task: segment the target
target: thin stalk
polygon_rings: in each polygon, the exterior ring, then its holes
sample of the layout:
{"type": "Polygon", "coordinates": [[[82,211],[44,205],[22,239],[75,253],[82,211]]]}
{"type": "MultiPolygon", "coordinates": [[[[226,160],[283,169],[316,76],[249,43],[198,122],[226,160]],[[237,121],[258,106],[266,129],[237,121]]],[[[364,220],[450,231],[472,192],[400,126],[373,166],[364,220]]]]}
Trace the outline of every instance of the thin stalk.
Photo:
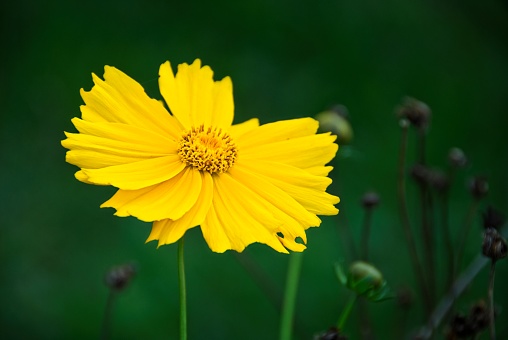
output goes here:
{"type": "Polygon", "coordinates": [[[431,311],[430,297],[424,273],[418,257],[416,245],[411,229],[409,216],[406,199],[406,193],[405,168],[408,138],[407,137],[409,124],[405,124],[402,120],[401,125],[402,132],[399,153],[397,189],[397,194],[399,206],[399,212],[401,223],[405,236],[414,272],[421,289],[425,309],[427,314],[431,311]]]}
{"type": "Polygon", "coordinates": [[[115,291],[113,289],[109,289],[109,291],[102,323],[101,337],[99,337],[103,340],[105,340],[110,338],[110,334],[112,315],[113,306],[116,295],[115,291]]]}
{"type": "Polygon", "coordinates": [[[488,297],[489,299],[489,319],[490,339],[492,340],[496,340],[495,324],[494,301],[493,294],[494,296],[494,287],[495,271],[495,267],[496,261],[492,259],[491,264],[489,279],[488,297]]]}
{"type": "Polygon", "coordinates": [[[366,208],[365,210],[364,221],[361,241],[362,239],[362,245],[361,249],[362,253],[362,258],[364,261],[368,261],[368,242],[370,233],[370,229],[372,217],[372,209],[370,208],[366,208]]]}
{"type": "Polygon", "coordinates": [[[368,305],[368,301],[364,299],[360,299],[358,306],[359,308],[360,326],[361,333],[362,335],[362,339],[367,340],[373,339],[371,325],[369,314],[368,305]]]}
{"type": "Polygon", "coordinates": [[[350,298],[350,299],[342,312],[340,316],[337,324],[337,328],[341,331],[343,330],[344,325],[346,322],[358,297],[359,296],[355,295],[350,298]]]}
{"type": "Polygon", "coordinates": [[[280,331],[280,340],[290,340],[292,336],[293,322],[299,278],[300,274],[302,261],[303,257],[303,253],[294,253],[290,255],[289,260],[285,291],[282,311],[280,331]]]}
{"type": "Polygon", "coordinates": [[[180,340],[187,340],[187,317],[186,294],[186,282],[185,278],[184,257],[184,237],[181,237],[178,243],[178,252],[177,256],[178,266],[179,291],[180,303],[180,340]]]}
{"type": "Polygon", "coordinates": [[[343,248],[349,250],[349,255],[350,255],[352,259],[356,259],[358,256],[358,252],[355,245],[354,239],[349,223],[347,216],[344,212],[341,212],[338,216],[337,218],[342,220],[343,229],[345,234],[345,237],[341,237],[341,239],[343,243],[343,248]]]}
{"type": "Polygon", "coordinates": [[[471,203],[466,216],[464,223],[464,231],[457,250],[457,261],[454,269],[458,272],[461,268],[467,237],[471,229],[473,218],[476,212],[477,208],[479,204],[479,200],[474,199],[471,203]]]}
{"type": "MultiPolygon", "coordinates": [[[[421,183],[419,186],[421,213],[422,236],[424,247],[426,267],[429,298],[432,305],[434,302],[435,296],[436,276],[434,246],[434,234],[430,217],[431,211],[430,191],[427,183],[421,183]]],[[[419,164],[425,166],[426,164],[425,149],[426,133],[424,129],[420,128],[418,131],[418,158],[419,164]]]]}
{"type": "Polygon", "coordinates": [[[445,296],[442,299],[437,305],[430,317],[426,326],[423,327],[417,336],[418,339],[429,339],[445,318],[454,302],[464,291],[478,274],[484,266],[488,263],[488,259],[482,255],[478,255],[470,264],[466,270],[458,277],[450,289],[449,293],[445,296]]]}
{"type": "Polygon", "coordinates": [[[455,268],[454,269],[455,263],[452,238],[451,237],[448,212],[449,212],[449,195],[447,191],[441,195],[441,221],[442,225],[441,227],[443,234],[443,238],[445,246],[447,253],[447,276],[445,289],[447,290],[450,288],[454,278],[455,268]]]}

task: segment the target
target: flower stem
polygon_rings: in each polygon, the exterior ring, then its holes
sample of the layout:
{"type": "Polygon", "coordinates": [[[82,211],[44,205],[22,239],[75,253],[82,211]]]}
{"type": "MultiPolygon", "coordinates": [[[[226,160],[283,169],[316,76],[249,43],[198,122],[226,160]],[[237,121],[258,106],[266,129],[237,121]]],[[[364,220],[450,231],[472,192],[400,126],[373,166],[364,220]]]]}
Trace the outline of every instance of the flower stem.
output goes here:
{"type": "Polygon", "coordinates": [[[442,299],[437,305],[429,319],[426,326],[422,328],[417,337],[419,339],[425,340],[431,338],[434,331],[437,329],[448,313],[454,302],[464,291],[471,283],[475,277],[479,274],[482,268],[488,263],[488,259],[481,255],[478,255],[470,264],[464,272],[459,276],[450,289],[448,294],[442,298],[442,299]]]}
{"type": "Polygon", "coordinates": [[[296,302],[296,298],[303,253],[294,253],[290,255],[284,297],[282,312],[280,334],[280,340],[290,340],[292,335],[293,319],[296,302]]]}
{"type": "Polygon", "coordinates": [[[365,208],[364,223],[362,233],[362,237],[361,239],[362,245],[361,249],[362,253],[362,260],[367,261],[368,261],[368,243],[369,239],[371,222],[372,218],[372,210],[371,208],[367,208],[366,210],[365,208]]]}
{"type": "Polygon", "coordinates": [[[446,281],[445,290],[450,289],[453,282],[455,270],[455,266],[454,251],[452,239],[450,231],[448,212],[449,210],[449,196],[448,192],[441,194],[441,217],[442,223],[441,228],[443,233],[443,237],[447,253],[447,277],[446,281]]]}
{"type": "Polygon", "coordinates": [[[112,313],[114,301],[116,295],[114,290],[113,289],[109,289],[109,291],[105,309],[102,326],[101,335],[100,339],[105,340],[110,338],[111,320],[112,313]]]}
{"type": "Polygon", "coordinates": [[[465,248],[467,237],[471,229],[472,223],[479,204],[479,200],[474,199],[469,208],[465,219],[464,226],[464,230],[462,233],[459,245],[457,251],[457,261],[455,265],[455,269],[456,273],[461,270],[461,266],[465,248]]]}
{"type": "Polygon", "coordinates": [[[178,241],[178,253],[177,257],[178,261],[178,271],[179,285],[180,307],[180,340],[187,340],[187,317],[186,294],[186,283],[185,279],[184,256],[184,236],[178,241]]]}
{"type": "Polygon", "coordinates": [[[405,166],[408,140],[407,136],[409,124],[406,120],[401,120],[401,128],[402,132],[399,153],[397,188],[397,193],[400,218],[409,252],[412,262],[412,266],[421,289],[426,314],[430,314],[431,311],[430,296],[426,280],[416,249],[416,245],[411,228],[406,198],[405,166]]]}
{"type": "Polygon", "coordinates": [[[496,339],[495,325],[494,300],[493,296],[494,292],[495,265],[497,261],[493,260],[492,259],[489,280],[489,286],[488,290],[489,306],[489,317],[490,339],[492,340],[496,339]]]}
{"type": "Polygon", "coordinates": [[[349,316],[356,301],[358,297],[358,295],[353,295],[355,296],[352,296],[348,302],[348,303],[342,312],[340,316],[337,324],[337,328],[341,331],[343,330],[343,327],[349,316]]]}

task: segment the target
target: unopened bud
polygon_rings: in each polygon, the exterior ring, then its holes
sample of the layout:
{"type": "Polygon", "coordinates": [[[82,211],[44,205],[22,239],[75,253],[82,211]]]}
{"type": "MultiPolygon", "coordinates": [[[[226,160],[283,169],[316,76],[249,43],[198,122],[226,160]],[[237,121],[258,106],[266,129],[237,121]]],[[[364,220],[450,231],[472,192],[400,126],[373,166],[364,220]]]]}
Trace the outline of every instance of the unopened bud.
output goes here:
{"type": "Polygon", "coordinates": [[[129,283],[134,276],[136,272],[135,266],[132,264],[127,264],[119,266],[113,268],[106,274],[105,278],[105,282],[108,287],[113,290],[120,291],[124,289],[129,283]]]}
{"type": "Polygon", "coordinates": [[[397,109],[397,114],[399,118],[405,118],[414,126],[418,128],[423,129],[427,128],[430,122],[431,115],[431,111],[427,104],[415,99],[410,97],[405,97],[401,105],[397,109]]]}
{"type": "Polygon", "coordinates": [[[464,316],[459,314],[455,314],[457,315],[454,315],[450,323],[450,331],[449,338],[453,339],[458,338],[465,338],[473,336],[475,334],[471,329],[469,326],[468,319],[464,316]]]}
{"type": "Polygon", "coordinates": [[[319,127],[320,131],[326,132],[330,132],[337,136],[337,142],[341,145],[350,143],[353,137],[353,130],[350,123],[348,119],[348,113],[347,108],[342,105],[337,105],[332,108],[321,113],[317,114],[315,118],[319,121],[319,127]]]}
{"type": "Polygon", "coordinates": [[[380,288],[384,281],[381,272],[375,267],[368,263],[359,261],[353,263],[350,267],[349,271],[351,276],[351,280],[353,285],[356,283],[361,281],[367,283],[370,289],[375,289],[380,288]]]}
{"type": "Polygon", "coordinates": [[[479,200],[485,197],[487,194],[489,190],[489,184],[487,180],[485,178],[481,177],[475,177],[470,180],[469,185],[469,189],[471,194],[475,199],[479,200]]]}
{"type": "Polygon", "coordinates": [[[467,165],[467,159],[464,153],[461,149],[455,147],[449,150],[448,159],[450,165],[457,168],[462,168],[467,165]]]}
{"type": "Polygon", "coordinates": [[[478,333],[485,329],[489,326],[489,322],[490,318],[488,309],[485,301],[481,300],[472,306],[469,316],[468,321],[471,329],[476,333],[478,333]]]}
{"type": "Polygon", "coordinates": [[[447,191],[450,185],[449,179],[447,175],[441,171],[436,169],[432,169],[428,174],[428,178],[427,179],[431,187],[435,189],[439,192],[443,192],[447,191]]]}
{"type": "Polygon", "coordinates": [[[496,229],[492,228],[485,229],[484,236],[482,246],[482,251],[483,255],[493,260],[491,261],[496,261],[506,257],[508,250],[506,240],[502,238],[502,236],[498,233],[496,229]]]}
{"type": "Polygon", "coordinates": [[[371,191],[366,193],[365,193],[363,197],[362,198],[362,203],[363,207],[367,209],[375,207],[379,204],[380,200],[380,198],[378,194],[375,192],[371,191]]]}
{"type": "Polygon", "coordinates": [[[344,335],[342,335],[339,329],[335,327],[330,327],[327,331],[320,334],[314,337],[314,340],[347,340],[348,338],[344,335]]]}

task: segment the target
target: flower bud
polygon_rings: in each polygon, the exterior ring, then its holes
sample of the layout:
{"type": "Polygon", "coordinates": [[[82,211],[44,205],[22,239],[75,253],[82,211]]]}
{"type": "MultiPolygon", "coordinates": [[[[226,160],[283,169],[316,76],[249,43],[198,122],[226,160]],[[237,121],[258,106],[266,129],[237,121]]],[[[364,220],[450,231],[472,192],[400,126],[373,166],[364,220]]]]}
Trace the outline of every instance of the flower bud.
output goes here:
{"type": "Polygon", "coordinates": [[[508,250],[506,240],[502,238],[500,234],[498,233],[496,229],[492,228],[487,228],[484,233],[484,236],[482,246],[482,253],[487,257],[491,258],[494,262],[501,259],[506,257],[508,250]]]}
{"type": "Polygon", "coordinates": [[[485,329],[489,326],[489,322],[490,318],[489,311],[486,304],[484,300],[480,300],[472,306],[468,319],[469,324],[471,329],[476,333],[478,333],[485,329]]]}
{"type": "Polygon", "coordinates": [[[415,164],[410,170],[410,175],[414,181],[415,180],[419,185],[424,185],[428,184],[428,180],[430,175],[430,171],[426,166],[419,164],[415,164]]]}
{"type": "Polygon", "coordinates": [[[319,127],[321,131],[326,132],[330,132],[337,136],[337,141],[340,145],[349,144],[353,137],[353,130],[350,123],[348,119],[348,113],[347,108],[341,105],[338,105],[334,107],[321,113],[317,114],[315,118],[319,121],[319,127]]]}
{"type": "Polygon", "coordinates": [[[487,180],[485,178],[481,177],[475,177],[470,180],[469,185],[469,189],[471,194],[475,199],[479,200],[485,197],[487,194],[489,190],[489,184],[487,180]]]}
{"type": "Polygon", "coordinates": [[[348,338],[344,335],[342,335],[339,329],[335,327],[330,327],[327,331],[320,334],[314,337],[314,340],[347,340],[348,338]]]}
{"type": "Polygon", "coordinates": [[[399,118],[404,118],[408,120],[412,125],[420,129],[426,129],[430,122],[431,115],[431,111],[427,104],[410,97],[405,97],[401,105],[397,109],[397,114],[399,118]]]}
{"type": "Polygon", "coordinates": [[[340,282],[349,289],[353,291],[357,295],[362,296],[368,300],[374,302],[378,302],[393,298],[393,296],[389,296],[390,290],[380,271],[371,264],[361,261],[356,261],[351,264],[346,275],[338,263],[335,267],[337,276],[340,282]]]}
{"type": "Polygon", "coordinates": [[[350,266],[349,271],[350,272],[351,284],[354,285],[359,282],[365,282],[370,289],[376,289],[381,287],[384,281],[381,272],[376,268],[370,264],[365,262],[360,261],[356,261],[350,266]]]}
{"type": "Polygon", "coordinates": [[[367,209],[375,207],[379,204],[380,199],[379,195],[375,192],[374,191],[370,191],[365,193],[362,198],[362,203],[363,207],[367,209]]]}
{"type": "Polygon", "coordinates": [[[114,267],[106,274],[105,278],[105,282],[107,286],[111,289],[116,291],[120,291],[124,289],[129,283],[134,276],[136,272],[135,266],[132,264],[126,264],[120,266],[114,267]]]}
{"type": "Polygon", "coordinates": [[[466,166],[467,164],[467,159],[464,153],[461,149],[455,147],[449,150],[448,159],[450,165],[456,168],[462,168],[466,166]]]}
{"type": "Polygon", "coordinates": [[[452,319],[450,325],[449,337],[447,337],[451,339],[460,338],[465,338],[470,337],[474,335],[474,333],[469,326],[467,318],[465,316],[458,314],[456,314],[452,319]]]}

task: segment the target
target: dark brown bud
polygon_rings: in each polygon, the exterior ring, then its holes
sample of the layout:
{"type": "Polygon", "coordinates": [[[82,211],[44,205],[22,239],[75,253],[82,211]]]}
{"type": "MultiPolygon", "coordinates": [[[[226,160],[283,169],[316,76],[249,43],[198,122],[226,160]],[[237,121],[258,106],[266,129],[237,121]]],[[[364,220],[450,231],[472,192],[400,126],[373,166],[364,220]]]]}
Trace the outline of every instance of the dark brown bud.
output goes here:
{"type": "Polygon", "coordinates": [[[487,209],[487,211],[482,214],[483,225],[485,229],[489,228],[493,228],[497,230],[504,224],[505,218],[503,214],[489,206],[487,209]]]}
{"type": "Polygon", "coordinates": [[[410,170],[410,175],[414,181],[415,180],[418,184],[423,185],[427,185],[428,183],[428,179],[430,171],[426,166],[419,164],[415,164],[410,170]]]}
{"type": "Polygon", "coordinates": [[[446,174],[439,170],[432,170],[428,172],[427,177],[428,182],[430,186],[437,190],[439,192],[444,192],[448,190],[450,184],[449,181],[448,177],[446,174]]]}
{"type": "Polygon", "coordinates": [[[457,148],[453,148],[449,150],[448,158],[449,164],[454,167],[458,168],[462,168],[466,166],[467,164],[467,159],[464,153],[461,149],[457,148]]]}
{"type": "Polygon", "coordinates": [[[487,180],[485,178],[481,177],[475,177],[470,180],[469,185],[469,189],[471,194],[475,199],[479,200],[485,197],[487,194],[489,190],[489,184],[487,180]]]}
{"type": "Polygon", "coordinates": [[[427,104],[410,97],[406,97],[403,101],[401,105],[397,109],[397,114],[399,118],[404,118],[408,120],[412,125],[420,129],[424,129],[427,128],[430,122],[431,115],[431,111],[427,104]]]}
{"type": "Polygon", "coordinates": [[[492,259],[492,261],[496,261],[506,257],[508,249],[506,241],[502,237],[497,231],[497,230],[493,228],[489,228],[485,230],[484,235],[482,246],[482,251],[483,255],[492,259]]]}
{"type": "Polygon", "coordinates": [[[314,337],[314,340],[346,340],[348,339],[345,335],[339,334],[341,333],[339,329],[335,327],[330,327],[327,331],[320,334],[314,337]]]}
{"type": "Polygon", "coordinates": [[[114,267],[106,274],[105,278],[105,282],[108,287],[113,290],[120,291],[124,289],[129,283],[134,276],[136,272],[135,266],[132,264],[127,264],[115,267],[114,267]]]}
{"type": "Polygon", "coordinates": [[[365,193],[362,198],[362,203],[363,207],[367,209],[375,207],[379,204],[380,200],[380,199],[379,195],[375,192],[372,191],[365,193]]]}
{"type": "Polygon", "coordinates": [[[472,306],[468,319],[469,326],[474,333],[478,333],[485,329],[489,326],[489,319],[490,321],[489,311],[486,304],[484,300],[480,300],[472,306]]]}
{"type": "Polygon", "coordinates": [[[450,331],[448,335],[448,338],[452,339],[461,338],[465,338],[473,336],[475,334],[470,327],[470,326],[466,317],[462,315],[458,314],[456,314],[452,319],[450,325],[450,331]]]}

